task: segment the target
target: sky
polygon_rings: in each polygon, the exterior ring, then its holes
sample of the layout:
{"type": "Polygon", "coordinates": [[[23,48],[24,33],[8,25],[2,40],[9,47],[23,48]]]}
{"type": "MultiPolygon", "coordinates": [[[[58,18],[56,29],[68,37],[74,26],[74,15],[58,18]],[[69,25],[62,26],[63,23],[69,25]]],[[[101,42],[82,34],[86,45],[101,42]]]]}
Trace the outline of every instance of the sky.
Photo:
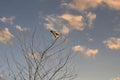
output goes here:
{"type": "MultiPolygon", "coordinates": [[[[17,47],[16,38],[18,38],[18,34],[21,32],[26,34],[27,36],[31,31],[32,33],[37,26],[37,30],[41,31],[36,35],[40,35],[40,39],[43,43],[41,48],[47,45],[44,41],[45,41],[49,40],[51,36],[49,30],[52,30],[57,31],[64,36],[67,40],[67,42],[65,46],[70,49],[70,52],[77,54],[77,56],[74,60],[73,66],[75,64],[79,72],[78,74],[78,78],[74,79],[75,80],[120,80],[120,27],[120,0],[0,0],[0,56],[4,56],[4,52],[8,52],[11,51],[11,47],[15,52],[19,52],[17,47]]],[[[0,57],[0,66],[4,66],[3,59],[4,58],[0,57]]],[[[8,56],[11,55],[9,52],[8,56]]],[[[2,67],[1,69],[0,73],[2,71],[2,67]]],[[[20,55],[16,55],[17,57],[20,55]]]]}

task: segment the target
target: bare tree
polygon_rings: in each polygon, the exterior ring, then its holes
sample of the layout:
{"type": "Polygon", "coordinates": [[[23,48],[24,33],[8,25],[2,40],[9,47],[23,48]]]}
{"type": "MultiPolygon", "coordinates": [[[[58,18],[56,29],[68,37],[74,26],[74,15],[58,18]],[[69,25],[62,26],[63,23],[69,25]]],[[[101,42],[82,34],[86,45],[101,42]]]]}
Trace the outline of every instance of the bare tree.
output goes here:
{"type": "Polygon", "coordinates": [[[76,77],[76,73],[73,66],[71,69],[69,65],[72,57],[72,53],[66,53],[65,50],[66,48],[63,46],[66,40],[63,36],[57,33],[57,37],[51,33],[49,33],[53,35],[50,35],[54,37],[53,41],[50,41],[50,45],[48,41],[48,46],[43,49],[41,49],[41,44],[35,43],[40,40],[38,38],[37,40],[36,34],[37,30],[36,28],[32,34],[31,39],[29,39],[27,40],[25,35],[22,33],[20,33],[20,35],[17,39],[19,43],[20,48],[19,48],[21,53],[20,54],[22,55],[21,59],[22,59],[21,61],[16,59],[15,55],[13,54],[12,53],[12,57],[14,64],[14,69],[10,63],[9,58],[7,58],[7,62],[9,70],[9,79],[12,80],[72,80],[76,77]]]}

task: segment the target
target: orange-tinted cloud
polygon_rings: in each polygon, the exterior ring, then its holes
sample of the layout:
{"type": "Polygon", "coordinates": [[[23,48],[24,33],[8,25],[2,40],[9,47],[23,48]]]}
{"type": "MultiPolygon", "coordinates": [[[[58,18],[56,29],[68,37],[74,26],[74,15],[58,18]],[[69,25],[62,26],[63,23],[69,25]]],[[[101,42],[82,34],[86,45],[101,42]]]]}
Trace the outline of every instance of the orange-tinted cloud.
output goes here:
{"type": "Polygon", "coordinates": [[[120,10],[120,0],[73,0],[69,3],[65,3],[64,1],[63,5],[70,9],[76,10],[79,11],[83,11],[87,10],[91,8],[94,9],[98,7],[99,5],[103,5],[103,2],[106,6],[107,4],[107,7],[111,9],[120,10]]]}
{"type": "Polygon", "coordinates": [[[100,51],[97,49],[87,49],[85,53],[88,57],[89,56],[95,55],[100,51]]]}
{"type": "Polygon", "coordinates": [[[96,14],[95,14],[91,12],[89,12],[89,14],[88,12],[86,16],[88,20],[88,25],[90,28],[93,24],[93,22],[96,18],[96,14]]]}
{"type": "Polygon", "coordinates": [[[11,41],[13,38],[14,37],[13,34],[11,34],[8,28],[3,28],[5,29],[1,29],[0,32],[0,42],[4,43],[8,43],[11,42],[11,41]]]}
{"type": "Polygon", "coordinates": [[[69,3],[64,3],[62,4],[66,4],[64,5],[71,9],[77,10],[78,11],[82,11],[86,10],[90,8],[96,8],[100,3],[101,5],[102,0],[73,0],[69,3]]]}
{"type": "Polygon", "coordinates": [[[53,30],[57,30],[59,27],[59,29],[65,25],[63,24],[61,19],[57,16],[53,15],[49,15],[44,18],[46,22],[44,25],[46,28],[47,29],[53,30]]]}
{"type": "Polygon", "coordinates": [[[83,53],[87,56],[89,56],[87,57],[93,56],[97,54],[98,54],[99,50],[97,49],[91,49],[80,45],[76,45],[72,47],[72,50],[75,52],[79,52],[83,53]]]}
{"type": "Polygon", "coordinates": [[[115,77],[117,78],[113,78],[112,80],[120,80],[120,77],[115,77]]]}
{"type": "Polygon", "coordinates": [[[61,30],[61,31],[63,34],[67,34],[71,31],[70,30],[68,27],[64,26],[63,27],[61,30]]]}
{"type": "Polygon", "coordinates": [[[105,44],[106,44],[106,46],[110,49],[120,49],[120,38],[112,37],[102,42],[105,44]]]}
{"type": "Polygon", "coordinates": [[[79,30],[84,30],[85,26],[84,27],[85,22],[84,24],[83,19],[84,19],[83,16],[79,15],[75,15],[67,13],[64,13],[64,14],[56,16],[54,15],[49,15],[45,17],[46,23],[43,25],[48,29],[58,31],[62,33],[63,34],[67,34],[72,30],[74,29],[79,30]]]}
{"type": "Polygon", "coordinates": [[[15,28],[20,31],[29,31],[29,29],[27,28],[22,28],[20,25],[16,25],[15,28]]]}
{"type": "Polygon", "coordinates": [[[57,15],[49,15],[44,18],[46,22],[44,25],[47,29],[58,31],[62,33],[63,34],[67,34],[71,31],[74,30],[78,30],[83,31],[87,25],[88,26],[91,27],[93,24],[93,22],[96,18],[96,14],[95,14],[91,12],[87,12],[84,16],[80,15],[77,15],[69,13],[64,13],[60,15],[56,16],[57,15]]]}
{"type": "Polygon", "coordinates": [[[55,29],[53,25],[54,24],[47,23],[43,25],[48,29],[53,30],[55,30],[55,29]]]}
{"type": "Polygon", "coordinates": [[[86,48],[80,45],[76,45],[72,47],[72,50],[76,52],[83,52],[85,49],[86,48]]]}
{"type": "Polygon", "coordinates": [[[104,0],[104,1],[108,6],[109,8],[117,10],[120,10],[120,0],[104,0]]]}
{"type": "Polygon", "coordinates": [[[59,17],[67,21],[69,24],[73,29],[82,30],[84,29],[84,25],[83,18],[84,20],[83,16],[79,15],[75,15],[67,13],[63,14],[59,17]]]}
{"type": "Polygon", "coordinates": [[[4,23],[8,23],[13,24],[13,20],[16,18],[13,16],[12,16],[8,18],[6,17],[4,17],[0,18],[0,21],[4,23]]]}

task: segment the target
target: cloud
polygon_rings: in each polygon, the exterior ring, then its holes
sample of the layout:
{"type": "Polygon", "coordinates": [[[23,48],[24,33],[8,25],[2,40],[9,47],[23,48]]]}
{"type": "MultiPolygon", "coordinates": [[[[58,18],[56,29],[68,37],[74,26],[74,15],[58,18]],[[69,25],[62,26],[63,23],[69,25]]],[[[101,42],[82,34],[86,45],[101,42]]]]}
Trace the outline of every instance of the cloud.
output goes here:
{"type": "Polygon", "coordinates": [[[89,12],[89,14],[88,12],[86,16],[88,21],[88,25],[90,28],[93,24],[93,22],[96,18],[96,14],[95,14],[91,12],[89,12]]]}
{"type": "Polygon", "coordinates": [[[49,15],[44,18],[46,22],[44,25],[47,29],[54,30],[59,29],[63,26],[65,25],[63,24],[61,19],[57,16],[53,15],[49,15]]]}
{"type": "Polygon", "coordinates": [[[83,53],[87,56],[89,56],[87,57],[93,56],[97,54],[98,54],[99,50],[97,49],[91,49],[80,45],[76,45],[72,47],[72,50],[75,52],[79,52],[83,53]]]}
{"type": "Polygon", "coordinates": [[[83,52],[85,49],[86,48],[80,45],[76,45],[72,47],[72,50],[76,52],[83,52]]]}
{"type": "Polygon", "coordinates": [[[10,32],[8,28],[3,28],[5,29],[0,29],[0,42],[4,43],[8,43],[11,42],[12,38],[14,37],[10,32]]]}
{"type": "Polygon", "coordinates": [[[105,1],[103,2],[107,4],[109,8],[117,10],[120,10],[120,0],[103,0],[105,1]]]}
{"type": "Polygon", "coordinates": [[[43,25],[48,29],[56,30],[56,28],[60,29],[61,27],[61,29],[65,26],[71,26],[69,27],[70,29],[83,30],[84,29],[84,25],[83,18],[84,20],[83,16],[79,15],[74,15],[69,13],[65,13],[59,16],[58,14],[58,16],[52,15],[47,15],[49,16],[45,17],[45,21],[48,22],[43,25]]]}
{"type": "Polygon", "coordinates": [[[55,30],[55,29],[53,25],[54,24],[47,23],[43,25],[48,29],[53,30],[55,30]]]}
{"type": "Polygon", "coordinates": [[[68,27],[64,26],[63,27],[61,30],[61,31],[63,34],[67,34],[71,31],[70,30],[68,27]]]}
{"type": "Polygon", "coordinates": [[[0,18],[0,21],[4,23],[8,23],[13,24],[13,20],[16,18],[13,16],[12,16],[8,18],[6,17],[4,17],[0,18]]]}
{"type": "Polygon", "coordinates": [[[120,38],[119,38],[112,37],[102,42],[110,49],[117,49],[115,50],[120,49],[120,38]]]}
{"type": "Polygon", "coordinates": [[[95,40],[93,38],[89,37],[88,36],[88,40],[89,42],[93,42],[95,40]]]}
{"type": "Polygon", "coordinates": [[[46,21],[44,25],[46,29],[58,31],[65,35],[66,33],[67,35],[70,31],[74,30],[78,30],[83,31],[87,25],[90,27],[93,25],[93,22],[96,18],[96,14],[95,14],[91,12],[87,12],[85,16],[72,14],[70,13],[64,13],[60,15],[49,15],[44,18],[45,22],[46,21]]]}
{"type": "Polygon", "coordinates": [[[65,35],[66,34],[68,34],[71,30],[75,29],[76,30],[84,30],[84,26],[85,28],[83,20],[84,19],[81,15],[77,16],[79,15],[68,14],[70,13],[64,13],[64,14],[56,16],[57,15],[49,15],[44,18],[46,22],[44,25],[46,29],[48,29],[58,31],[65,35]]]}
{"type": "Polygon", "coordinates": [[[120,10],[120,0],[72,0],[72,1],[68,3],[66,2],[65,1],[62,5],[68,8],[68,9],[72,9],[80,12],[83,11],[85,11],[92,8],[92,9],[96,9],[99,5],[103,5],[104,2],[105,6],[106,4],[108,8],[116,10],[120,10]]]}
{"type": "Polygon", "coordinates": [[[88,57],[89,56],[95,55],[100,51],[97,49],[87,49],[85,53],[88,57]]]}
{"type": "Polygon", "coordinates": [[[27,28],[22,28],[20,25],[16,25],[15,28],[20,31],[29,31],[29,29],[27,28]]]}
{"type": "Polygon", "coordinates": [[[67,13],[63,14],[59,17],[61,18],[68,22],[69,25],[74,29],[79,30],[83,30],[84,29],[84,25],[83,18],[84,20],[83,16],[79,15],[75,15],[67,13]]]}
{"type": "Polygon", "coordinates": [[[120,77],[115,77],[117,78],[113,78],[112,80],[120,80],[120,77]]]}
{"type": "Polygon", "coordinates": [[[100,3],[101,5],[102,0],[73,0],[69,3],[64,3],[62,4],[66,6],[70,9],[71,9],[79,11],[84,11],[90,8],[96,8],[100,3]]]}

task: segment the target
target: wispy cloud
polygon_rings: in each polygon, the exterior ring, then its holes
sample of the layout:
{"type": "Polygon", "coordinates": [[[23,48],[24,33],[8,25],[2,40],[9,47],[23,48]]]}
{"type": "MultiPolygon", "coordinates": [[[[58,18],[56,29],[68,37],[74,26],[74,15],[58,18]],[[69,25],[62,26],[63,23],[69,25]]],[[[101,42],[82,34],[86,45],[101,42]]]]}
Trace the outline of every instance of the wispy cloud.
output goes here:
{"type": "Polygon", "coordinates": [[[72,0],[72,1],[68,3],[66,2],[65,1],[62,5],[68,8],[69,9],[71,9],[76,10],[82,12],[80,11],[85,11],[92,8],[92,9],[96,9],[100,4],[100,6],[103,5],[103,2],[105,6],[106,4],[109,9],[120,10],[120,0],[72,0]]]}
{"type": "Polygon", "coordinates": [[[53,30],[55,30],[55,29],[52,23],[47,23],[43,25],[48,29],[53,30]]]}
{"type": "Polygon", "coordinates": [[[4,17],[0,18],[0,21],[4,23],[8,23],[13,24],[13,20],[16,18],[13,16],[12,16],[8,18],[6,17],[4,17]]]}
{"type": "Polygon", "coordinates": [[[75,15],[68,13],[64,13],[66,14],[63,14],[59,17],[66,21],[68,22],[68,23],[73,29],[82,30],[84,29],[84,24],[83,20],[84,20],[83,16],[79,15],[75,15]]]}
{"type": "Polygon", "coordinates": [[[93,38],[89,37],[88,36],[88,40],[89,42],[93,42],[95,40],[93,38]]]}
{"type": "Polygon", "coordinates": [[[11,41],[13,38],[14,37],[13,34],[11,34],[8,28],[3,28],[5,29],[0,29],[0,42],[4,43],[8,43],[11,42],[11,41]]]}
{"type": "Polygon", "coordinates": [[[75,52],[79,52],[83,53],[88,56],[88,57],[93,56],[97,54],[98,54],[99,50],[98,49],[94,49],[88,48],[84,46],[78,45],[76,45],[72,47],[72,50],[75,52]]]}
{"type": "Polygon", "coordinates": [[[61,30],[61,31],[63,34],[67,34],[71,31],[70,30],[68,27],[64,26],[63,26],[61,30]]]}
{"type": "Polygon", "coordinates": [[[106,3],[110,9],[120,10],[120,0],[104,0],[104,3],[106,3]]]}
{"type": "Polygon", "coordinates": [[[100,3],[101,5],[102,0],[73,0],[69,3],[63,3],[63,5],[70,9],[76,10],[79,11],[84,11],[91,8],[96,8],[100,3]]]}
{"type": "Polygon", "coordinates": [[[44,25],[47,29],[54,30],[56,30],[57,28],[57,30],[64,26],[65,26],[62,22],[62,21],[58,16],[54,15],[49,15],[44,18],[46,22],[44,25]]]}
{"type": "Polygon", "coordinates": [[[120,80],[120,77],[115,77],[117,78],[113,78],[112,80],[120,80]]]}
{"type": "Polygon", "coordinates": [[[80,15],[75,15],[68,13],[64,13],[60,15],[55,16],[57,15],[49,15],[44,18],[46,22],[44,25],[46,28],[46,29],[55,30],[61,32],[63,34],[69,34],[70,31],[74,30],[78,30],[83,31],[85,27],[86,22],[85,24],[84,19],[84,17],[80,15]]]}
{"type": "Polygon", "coordinates": [[[85,49],[86,48],[80,45],[76,45],[72,47],[72,50],[76,52],[83,52],[85,49]]]}
{"type": "Polygon", "coordinates": [[[88,23],[88,25],[90,28],[93,24],[93,22],[96,18],[96,14],[91,12],[88,12],[86,15],[88,23]]]}
{"type": "Polygon", "coordinates": [[[64,34],[68,34],[70,31],[74,30],[78,30],[83,31],[85,28],[86,27],[88,26],[90,29],[92,25],[93,27],[93,23],[96,18],[96,14],[92,12],[84,12],[84,14],[83,15],[79,14],[67,13],[69,12],[65,13],[67,12],[57,15],[53,14],[54,15],[49,15],[45,17],[44,18],[46,22],[44,25],[47,29],[54,30],[56,30],[64,34]]]}
{"type": "Polygon", "coordinates": [[[97,49],[87,49],[85,53],[88,57],[89,56],[95,55],[100,51],[97,49]]]}
{"type": "Polygon", "coordinates": [[[63,34],[64,34],[64,35],[69,33],[70,32],[70,28],[66,26],[68,25],[64,23],[63,21],[64,20],[59,17],[60,16],[51,15],[47,15],[49,16],[45,17],[46,23],[44,24],[45,28],[51,30],[58,31],[63,34]]]}
{"type": "Polygon", "coordinates": [[[22,26],[18,25],[16,25],[15,28],[20,31],[29,31],[29,29],[27,28],[23,28],[22,26]]]}
{"type": "Polygon", "coordinates": [[[110,49],[120,49],[120,38],[112,37],[110,38],[109,38],[106,40],[102,42],[110,49]]]}

